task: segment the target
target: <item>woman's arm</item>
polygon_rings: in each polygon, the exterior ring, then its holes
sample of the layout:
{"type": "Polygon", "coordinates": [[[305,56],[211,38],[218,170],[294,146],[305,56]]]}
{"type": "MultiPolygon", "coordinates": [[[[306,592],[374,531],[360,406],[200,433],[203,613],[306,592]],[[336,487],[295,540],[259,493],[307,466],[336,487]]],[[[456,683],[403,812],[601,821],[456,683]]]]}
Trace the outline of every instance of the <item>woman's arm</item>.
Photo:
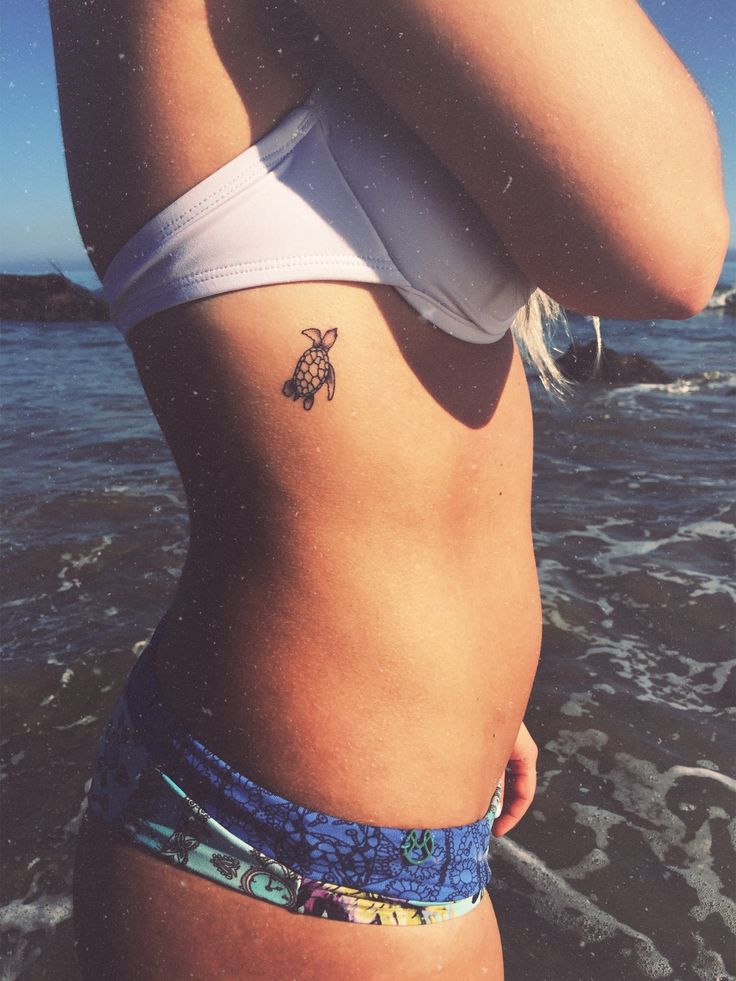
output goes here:
{"type": "Polygon", "coordinates": [[[694,82],[634,0],[515,0],[511,3],[486,0],[396,0],[380,5],[347,4],[342,0],[298,0],[341,51],[417,132],[460,180],[486,214],[527,276],[565,306],[588,313],[635,318],[691,316],[707,302],[720,270],[728,235],[718,142],[712,114],[694,82]]]}

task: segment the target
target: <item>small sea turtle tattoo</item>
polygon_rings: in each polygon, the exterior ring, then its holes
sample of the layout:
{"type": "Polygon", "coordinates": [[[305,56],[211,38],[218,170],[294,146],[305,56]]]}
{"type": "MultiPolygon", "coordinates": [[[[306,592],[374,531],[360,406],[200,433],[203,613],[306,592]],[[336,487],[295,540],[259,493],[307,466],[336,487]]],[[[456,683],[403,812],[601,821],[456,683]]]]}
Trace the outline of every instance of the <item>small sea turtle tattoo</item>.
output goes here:
{"type": "Polygon", "coordinates": [[[323,335],[319,329],[309,328],[300,332],[312,341],[312,345],[302,354],[297,363],[292,376],[283,385],[283,394],[296,400],[303,399],[303,408],[308,411],[313,407],[315,393],[326,384],[328,401],[334,397],[335,389],[335,371],[329,360],[328,352],[337,338],[337,328],[332,328],[323,335]]]}

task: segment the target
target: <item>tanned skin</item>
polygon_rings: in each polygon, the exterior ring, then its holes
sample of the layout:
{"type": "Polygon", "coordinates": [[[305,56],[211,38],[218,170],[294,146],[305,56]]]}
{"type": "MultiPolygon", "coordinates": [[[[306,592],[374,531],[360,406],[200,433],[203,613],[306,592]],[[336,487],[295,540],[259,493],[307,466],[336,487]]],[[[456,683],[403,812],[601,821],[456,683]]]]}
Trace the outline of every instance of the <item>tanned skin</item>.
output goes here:
{"type": "MultiPolygon", "coordinates": [[[[522,722],[540,648],[540,606],[530,528],[532,426],[527,382],[511,337],[489,346],[465,344],[428,326],[390,287],[304,282],[211,297],[158,314],[134,328],[129,339],[140,377],[176,460],[189,501],[191,546],[161,639],[158,669],[164,694],[192,733],[257,783],[308,807],[361,822],[420,828],[465,824],[484,815],[494,787],[509,764],[505,808],[494,830],[502,835],[516,823],[533,797],[536,749],[522,722]],[[336,385],[286,399],[283,388],[305,353],[304,330],[339,335],[328,355],[336,385]]],[[[725,237],[718,154],[710,115],[691,80],[633,2],[601,0],[591,21],[588,2],[488,4],[475,0],[398,0],[364,23],[368,7],[321,0],[264,4],[249,0],[51,0],[62,117],[72,193],[82,233],[100,275],[126,240],[151,216],[258,139],[305,97],[336,49],[353,62],[473,195],[527,276],[579,310],[625,316],[693,313],[716,278],[725,237]],[[656,116],[656,141],[645,136],[656,116]]],[[[75,887],[75,920],[84,978],[157,981],[179,978],[501,979],[501,945],[490,899],[455,921],[417,929],[369,928],[290,914],[171,867],[90,824],[80,842],[75,887]]]]}

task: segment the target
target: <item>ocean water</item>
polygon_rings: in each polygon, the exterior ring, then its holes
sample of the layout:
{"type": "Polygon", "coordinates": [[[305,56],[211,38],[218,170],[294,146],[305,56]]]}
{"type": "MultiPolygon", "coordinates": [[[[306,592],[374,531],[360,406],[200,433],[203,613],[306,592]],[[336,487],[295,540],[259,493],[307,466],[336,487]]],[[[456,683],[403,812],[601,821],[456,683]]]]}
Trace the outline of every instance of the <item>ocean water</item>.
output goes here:
{"type": "MultiPolygon", "coordinates": [[[[734,701],[734,410],[736,406],[736,319],[717,306],[686,322],[604,322],[604,341],[614,349],[647,355],[673,375],[672,383],[617,388],[583,385],[559,403],[532,382],[537,430],[534,525],[545,616],[543,655],[527,721],[540,746],[540,787],[531,812],[509,839],[494,844],[492,892],[504,937],[509,981],[572,981],[661,978],[718,981],[735,977],[734,831],[736,827],[733,723],[734,701]]],[[[4,630],[2,769],[4,872],[0,894],[1,979],[76,979],[71,932],[71,861],[83,793],[98,732],[141,645],[167,605],[186,550],[186,511],[176,471],[137,381],[129,352],[110,324],[5,324],[2,329],[5,474],[1,516],[6,561],[1,598],[4,630]]],[[[729,256],[720,288],[736,283],[736,256],[729,256]]],[[[576,319],[573,334],[587,340],[591,327],[576,319]]]]}

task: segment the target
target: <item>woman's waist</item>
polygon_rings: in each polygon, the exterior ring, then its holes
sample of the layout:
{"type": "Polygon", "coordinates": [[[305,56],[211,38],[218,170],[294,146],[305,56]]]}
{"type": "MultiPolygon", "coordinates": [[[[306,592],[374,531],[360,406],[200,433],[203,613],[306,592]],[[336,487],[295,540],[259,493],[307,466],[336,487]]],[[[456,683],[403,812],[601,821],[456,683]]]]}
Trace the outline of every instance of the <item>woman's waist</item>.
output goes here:
{"type": "Polygon", "coordinates": [[[369,670],[350,670],[351,660],[340,673],[325,670],[325,662],[304,658],[296,670],[284,667],[284,660],[255,669],[222,674],[214,680],[181,672],[173,682],[167,668],[160,669],[161,689],[183,727],[209,751],[260,786],[307,807],[355,821],[399,827],[450,826],[472,822],[486,813],[492,792],[504,770],[525,711],[537,661],[536,651],[524,658],[514,657],[514,668],[464,681],[430,651],[422,664],[408,668],[400,662],[390,670],[369,660],[362,663],[369,670]],[[180,682],[188,679],[190,692],[184,696],[180,682]]]}
{"type": "Polygon", "coordinates": [[[270,487],[266,502],[229,482],[226,500],[221,492],[203,490],[190,505],[190,545],[185,573],[200,590],[212,579],[241,581],[244,577],[273,580],[292,579],[303,569],[305,583],[340,577],[343,588],[361,591],[361,579],[368,578],[377,590],[396,581],[427,579],[424,588],[442,590],[476,582],[506,579],[509,570],[533,565],[531,526],[527,494],[518,499],[503,485],[492,488],[452,488],[451,483],[441,489],[414,486],[409,475],[403,487],[365,480],[361,486],[339,479],[314,489],[270,487]]]}
{"type": "MultiPolygon", "coordinates": [[[[216,541],[203,545],[194,538],[175,599],[177,628],[169,628],[201,667],[201,651],[212,650],[220,665],[235,673],[281,663],[282,674],[293,669],[295,651],[301,668],[314,662],[338,684],[362,672],[368,662],[391,674],[391,669],[414,671],[433,660],[444,664],[451,650],[456,673],[464,664],[471,673],[499,656],[522,635],[537,635],[539,600],[535,561],[528,527],[516,531],[500,528],[492,541],[480,535],[478,541],[438,536],[433,528],[414,534],[410,528],[397,529],[388,524],[337,528],[326,534],[306,524],[300,534],[288,527],[268,549],[239,547],[234,534],[226,551],[216,541]]],[[[178,659],[187,659],[182,648],[178,659]]]]}
{"type": "Polygon", "coordinates": [[[162,688],[183,723],[213,751],[261,784],[303,804],[358,820],[403,824],[422,805],[436,808],[435,825],[462,823],[487,806],[486,794],[501,772],[522,717],[537,661],[539,642],[539,604],[534,571],[508,570],[502,595],[494,574],[484,589],[420,572],[412,579],[403,568],[391,574],[376,568],[323,570],[316,560],[309,576],[300,568],[283,570],[282,580],[244,575],[238,587],[224,575],[199,591],[186,579],[162,630],[158,664],[162,688]]]}
{"type": "MultiPolygon", "coordinates": [[[[340,884],[342,871],[334,849],[342,841],[353,856],[367,849],[371,852],[370,862],[360,855],[349,885],[395,895],[396,882],[407,874],[407,833],[394,826],[378,826],[316,811],[274,793],[211,752],[189,734],[168,709],[161,692],[155,668],[157,645],[155,640],[142,655],[131,676],[124,698],[119,701],[106,733],[96,787],[89,796],[94,812],[113,820],[104,786],[110,767],[122,761],[131,774],[142,770],[155,781],[154,769],[165,775],[166,783],[195,801],[213,818],[251,846],[268,855],[276,855],[299,873],[340,884]],[[122,729],[136,733],[133,739],[118,739],[122,729]]],[[[459,854],[470,877],[463,875],[463,896],[482,888],[487,880],[485,856],[488,845],[489,825],[485,818],[460,828],[453,826],[431,832],[437,876],[426,882],[421,898],[434,902],[455,898],[451,887],[460,885],[455,875],[447,882],[442,871],[445,857],[459,854]]],[[[136,780],[123,782],[128,793],[136,787],[136,780]]]]}

